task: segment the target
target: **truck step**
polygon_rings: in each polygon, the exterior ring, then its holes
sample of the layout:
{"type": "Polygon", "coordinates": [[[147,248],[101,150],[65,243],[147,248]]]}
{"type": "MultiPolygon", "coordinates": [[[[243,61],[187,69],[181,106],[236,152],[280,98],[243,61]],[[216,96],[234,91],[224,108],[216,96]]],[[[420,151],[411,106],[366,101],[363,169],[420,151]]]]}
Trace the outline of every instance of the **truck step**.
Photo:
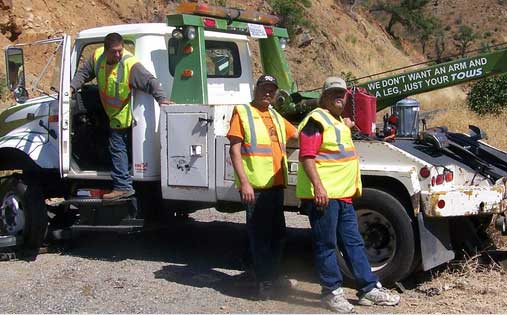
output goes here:
{"type": "Polygon", "coordinates": [[[110,232],[125,233],[129,233],[138,232],[142,230],[142,226],[124,225],[109,226],[101,225],[75,225],[71,227],[72,231],[78,231],[76,232],[85,231],[110,232]]]}
{"type": "Polygon", "coordinates": [[[81,206],[110,206],[126,204],[131,203],[136,203],[137,199],[134,197],[125,198],[114,200],[106,200],[99,198],[77,197],[65,200],[52,204],[52,206],[66,205],[81,206]]]}
{"type": "Polygon", "coordinates": [[[15,236],[11,235],[8,235],[4,236],[0,236],[0,248],[15,246],[21,244],[22,241],[15,236]]]}

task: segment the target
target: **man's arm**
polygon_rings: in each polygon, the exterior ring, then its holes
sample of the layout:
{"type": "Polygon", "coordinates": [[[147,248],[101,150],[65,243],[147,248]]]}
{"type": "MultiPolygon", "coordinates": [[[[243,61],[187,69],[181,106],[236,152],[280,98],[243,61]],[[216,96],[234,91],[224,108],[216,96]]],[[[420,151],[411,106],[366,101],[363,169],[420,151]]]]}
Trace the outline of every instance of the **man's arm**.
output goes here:
{"type": "Polygon", "coordinates": [[[315,158],[309,157],[302,157],[301,159],[303,167],[314,188],[314,192],[315,196],[314,199],[316,207],[327,207],[329,201],[326,190],[322,183],[316,168],[315,158]]]}
{"type": "Polygon", "coordinates": [[[152,75],[139,61],[133,67],[131,71],[130,78],[130,84],[132,88],[140,90],[153,96],[159,104],[169,104],[171,103],[165,93],[159,80],[152,75]]]}
{"type": "Polygon", "coordinates": [[[248,204],[253,204],[255,201],[254,192],[253,188],[249,182],[243,167],[241,156],[241,146],[242,140],[237,137],[230,137],[230,151],[229,151],[232,163],[235,171],[237,175],[240,182],[240,192],[243,203],[248,204]]]}
{"type": "Polygon", "coordinates": [[[317,207],[327,207],[328,201],[327,192],[321,181],[321,180],[316,168],[315,158],[322,143],[322,127],[319,123],[312,119],[311,118],[301,131],[299,139],[300,145],[300,160],[306,173],[314,188],[314,193],[315,197],[314,200],[317,207]]]}
{"type": "Polygon", "coordinates": [[[90,57],[82,66],[76,73],[73,78],[70,85],[72,90],[74,92],[81,88],[83,84],[92,80],[95,78],[95,73],[93,67],[94,62],[92,57],[90,57]]]}

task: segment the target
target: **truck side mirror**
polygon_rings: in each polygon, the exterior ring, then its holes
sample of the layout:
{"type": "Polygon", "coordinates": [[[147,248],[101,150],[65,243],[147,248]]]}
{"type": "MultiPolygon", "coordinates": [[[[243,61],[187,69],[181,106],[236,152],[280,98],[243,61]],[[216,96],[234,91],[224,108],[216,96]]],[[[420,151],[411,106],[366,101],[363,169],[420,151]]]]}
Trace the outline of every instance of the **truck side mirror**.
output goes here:
{"type": "Polygon", "coordinates": [[[15,47],[8,47],[5,53],[6,58],[6,62],[7,72],[6,70],[7,78],[7,85],[10,91],[14,91],[21,86],[26,93],[25,84],[25,77],[24,66],[23,51],[21,48],[15,47]]]}

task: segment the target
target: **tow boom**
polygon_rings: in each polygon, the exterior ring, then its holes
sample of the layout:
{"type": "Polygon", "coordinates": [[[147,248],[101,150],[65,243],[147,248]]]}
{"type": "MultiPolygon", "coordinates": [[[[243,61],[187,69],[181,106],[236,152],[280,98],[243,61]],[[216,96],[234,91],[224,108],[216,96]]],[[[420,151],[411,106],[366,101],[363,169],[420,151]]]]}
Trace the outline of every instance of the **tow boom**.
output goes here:
{"type": "Polygon", "coordinates": [[[356,85],[365,88],[373,95],[377,98],[377,112],[394,104],[398,101],[409,96],[455,85],[482,78],[507,72],[507,48],[466,58],[462,58],[429,67],[406,72],[384,78],[367,81],[356,85]]]}

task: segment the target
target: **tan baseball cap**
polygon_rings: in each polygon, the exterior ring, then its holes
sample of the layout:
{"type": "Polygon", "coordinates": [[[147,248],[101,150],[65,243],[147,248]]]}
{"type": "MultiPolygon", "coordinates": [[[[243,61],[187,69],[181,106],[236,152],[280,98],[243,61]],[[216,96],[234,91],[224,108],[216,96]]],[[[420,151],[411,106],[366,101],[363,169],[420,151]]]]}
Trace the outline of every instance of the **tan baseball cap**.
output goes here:
{"type": "Polygon", "coordinates": [[[328,77],[325,81],[322,89],[322,93],[332,89],[339,89],[346,90],[347,88],[346,81],[339,77],[328,77]]]}

